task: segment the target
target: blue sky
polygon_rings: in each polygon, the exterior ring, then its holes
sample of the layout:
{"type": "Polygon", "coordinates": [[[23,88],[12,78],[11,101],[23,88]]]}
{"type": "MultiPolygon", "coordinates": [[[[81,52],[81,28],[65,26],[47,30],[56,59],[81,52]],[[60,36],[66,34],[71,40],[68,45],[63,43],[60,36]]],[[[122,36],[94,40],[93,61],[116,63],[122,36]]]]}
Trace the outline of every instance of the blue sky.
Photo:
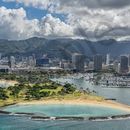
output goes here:
{"type": "MultiPolygon", "coordinates": [[[[34,7],[28,6],[29,7],[24,6],[24,4],[13,2],[4,2],[1,0],[0,1],[0,6],[3,6],[9,9],[17,9],[21,7],[25,9],[26,11],[26,12],[28,19],[36,19],[34,18],[39,19],[40,19],[48,14],[50,14],[50,12],[46,11],[48,10],[39,9],[34,7]]],[[[55,17],[59,18],[63,21],[65,21],[66,17],[66,15],[64,14],[51,13],[51,15],[55,17]]]]}

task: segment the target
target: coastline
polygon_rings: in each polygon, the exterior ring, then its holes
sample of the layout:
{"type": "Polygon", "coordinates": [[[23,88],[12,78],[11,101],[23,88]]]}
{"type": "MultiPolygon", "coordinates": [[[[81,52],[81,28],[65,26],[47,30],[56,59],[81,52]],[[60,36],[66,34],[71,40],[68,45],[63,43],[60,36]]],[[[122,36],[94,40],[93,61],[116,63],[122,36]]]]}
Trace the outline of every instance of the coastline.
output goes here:
{"type": "Polygon", "coordinates": [[[57,104],[62,105],[85,105],[94,106],[105,107],[109,108],[116,109],[128,112],[130,113],[130,106],[116,102],[112,101],[105,101],[107,100],[100,101],[92,100],[78,99],[74,99],[70,100],[69,98],[69,100],[65,99],[60,99],[62,100],[56,99],[49,99],[45,100],[34,101],[24,102],[20,102],[15,105],[39,105],[43,104],[48,105],[53,105],[57,104]]]}
{"type": "Polygon", "coordinates": [[[13,85],[17,84],[18,82],[14,80],[10,80],[0,79],[0,83],[7,83],[13,85]]]}

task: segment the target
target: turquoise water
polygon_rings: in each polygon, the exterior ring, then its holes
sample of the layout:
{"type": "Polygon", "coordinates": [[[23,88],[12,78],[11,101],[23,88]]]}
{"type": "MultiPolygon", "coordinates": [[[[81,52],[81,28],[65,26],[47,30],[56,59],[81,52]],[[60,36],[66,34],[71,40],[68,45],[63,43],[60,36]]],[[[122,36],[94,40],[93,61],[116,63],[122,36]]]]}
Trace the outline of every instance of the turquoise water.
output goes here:
{"type": "Polygon", "coordinates": [[[58,115],[58,117],[65,116],[75,116],[79,117],[81,116],[85,117],[96,116],[105,116],[126,114],[127,112],[116,109],[109,108],[105,107],[94,106],[82,105],[16,105],[14,106],[10,106],[5,108],[4,110],[12,112],[21,112],[32,113],[43,114],[47,116],[53,116],[57,117],[58,115]]]}
{"type": "MultiPolygon", "coordinates": [[[[117,120],[96,122],[88,121],[35,121],[31,120],[27,117],[22,117],[7,115],[0,115],[0,130],[130,130],[130,119],[126,120],[117,120]]],[[[82,115],[84,116],[89,115],[108,114],[115,114],[122,113],[122,111],[109,110],[105,108],[105,110],[101,108],[100,110],[95,108],[88,107],[87,110],[87,114],[86,111],[86,107],[85,109],[80,107],[80,112],[74,105],[72,110],[72,108],[73,107],[67,106],[71,108],[66,108],[65,105],[63,109],[61,106],[59,110],[55,107],[48,109],[49,106],[44,107],[44,109],[41,109],[40,106],[35,106],[36,107],[37,107],[34,111],[34,106],[33,107],[33,108],[29,106],[22,106],[26,108],[22,108],[20,105],[17,109],[16,106],[11,106],[6,108],[7,109],[15,112],[16,110],[19,111],[24,110],[24,112],[30,112],[30,110],[34,112],[47,114],[54,115],[69,115],[71,116],[73,112],[73,115],[82,115]],[[64,111],[61,111],[61,109],[64,110],[64,111]],[[64,108],[67,111],[65,112],[64,108]],[[109,113],[106,112],[110,111],[109,112],[109,113]]],[[[97,93],[98,94],[103,96],[107,98],[116,98],[119,102],[124,103],[130,105],[130,89],[114,88],[102,88],[99,86],[94,86],[82,79],[74,80],[76,79],[55,79],[64,82],[68,81],[66,82],[74,83],[79,88],[81,87],[86,88],[90,88],[91,90],[95,90],[97,93]]]]}

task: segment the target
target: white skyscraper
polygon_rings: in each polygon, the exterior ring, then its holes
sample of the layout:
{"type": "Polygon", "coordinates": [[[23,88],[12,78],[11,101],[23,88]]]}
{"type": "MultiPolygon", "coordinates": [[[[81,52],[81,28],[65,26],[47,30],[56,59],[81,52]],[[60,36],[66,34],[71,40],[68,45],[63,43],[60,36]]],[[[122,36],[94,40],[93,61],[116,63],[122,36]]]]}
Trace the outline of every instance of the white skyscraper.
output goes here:
{"type": "Polygon", "coordinates": [[[12,56],[10,58],[10,66],[11,68],[15,68],[15,64],[16,60],[15,62],[15,58],[16,57],[12,56]]]}
{"type": "Polygon", "coordinates": [[[106,65],[109,65],[110,63],[110,54],[107,54],[106,59],[106,65]]]}

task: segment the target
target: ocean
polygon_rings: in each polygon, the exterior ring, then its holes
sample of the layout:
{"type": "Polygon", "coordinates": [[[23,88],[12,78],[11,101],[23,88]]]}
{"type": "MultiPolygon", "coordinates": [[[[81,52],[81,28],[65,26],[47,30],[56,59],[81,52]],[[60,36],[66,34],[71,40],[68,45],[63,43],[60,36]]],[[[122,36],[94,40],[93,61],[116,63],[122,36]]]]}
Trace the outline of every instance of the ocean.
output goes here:
{"type": "MultiPolygon", "coordinates": [[[[130,119],[126,119],[103,121],[91,121],[87,120],[83,121],[61,121],[57,120],[41,121],[35,121],[26,116],[2,115],[0,115],[0,130],[130,130],[130,119]]],[[[114,109],[98,108],[99,109],[92,107],[91,109],[88,105],[86,109],[85,106],[62,106],[60,107],[56,105],[53,108],[51,105],[42,107],[44,106],[41,105],[37,106],[30,106],[24,105],[26,106],[10,106],[5,109],[14,112],[24,110],[24,112],[30,112],[30,110],[37,113],[38,114],[43,114],[51,116],[57,116],[62,115],[70,116],[75,115],[73,116],[79,115],[77,116],[104,115],[108,115],[122,113],[122,111],[112,110],[114,109]]],[[[89,88],[96,91],[98,95],[101,95],[107,98],[116,98],[118,102],[130,105],[130,89],[128,88],[102,88],[99,86],[93,86],[83,79],[76,79],[78,80],[72,79],[55,79],[61,82],[67,82],[75,84],[78,87],[89,88]]]]}

